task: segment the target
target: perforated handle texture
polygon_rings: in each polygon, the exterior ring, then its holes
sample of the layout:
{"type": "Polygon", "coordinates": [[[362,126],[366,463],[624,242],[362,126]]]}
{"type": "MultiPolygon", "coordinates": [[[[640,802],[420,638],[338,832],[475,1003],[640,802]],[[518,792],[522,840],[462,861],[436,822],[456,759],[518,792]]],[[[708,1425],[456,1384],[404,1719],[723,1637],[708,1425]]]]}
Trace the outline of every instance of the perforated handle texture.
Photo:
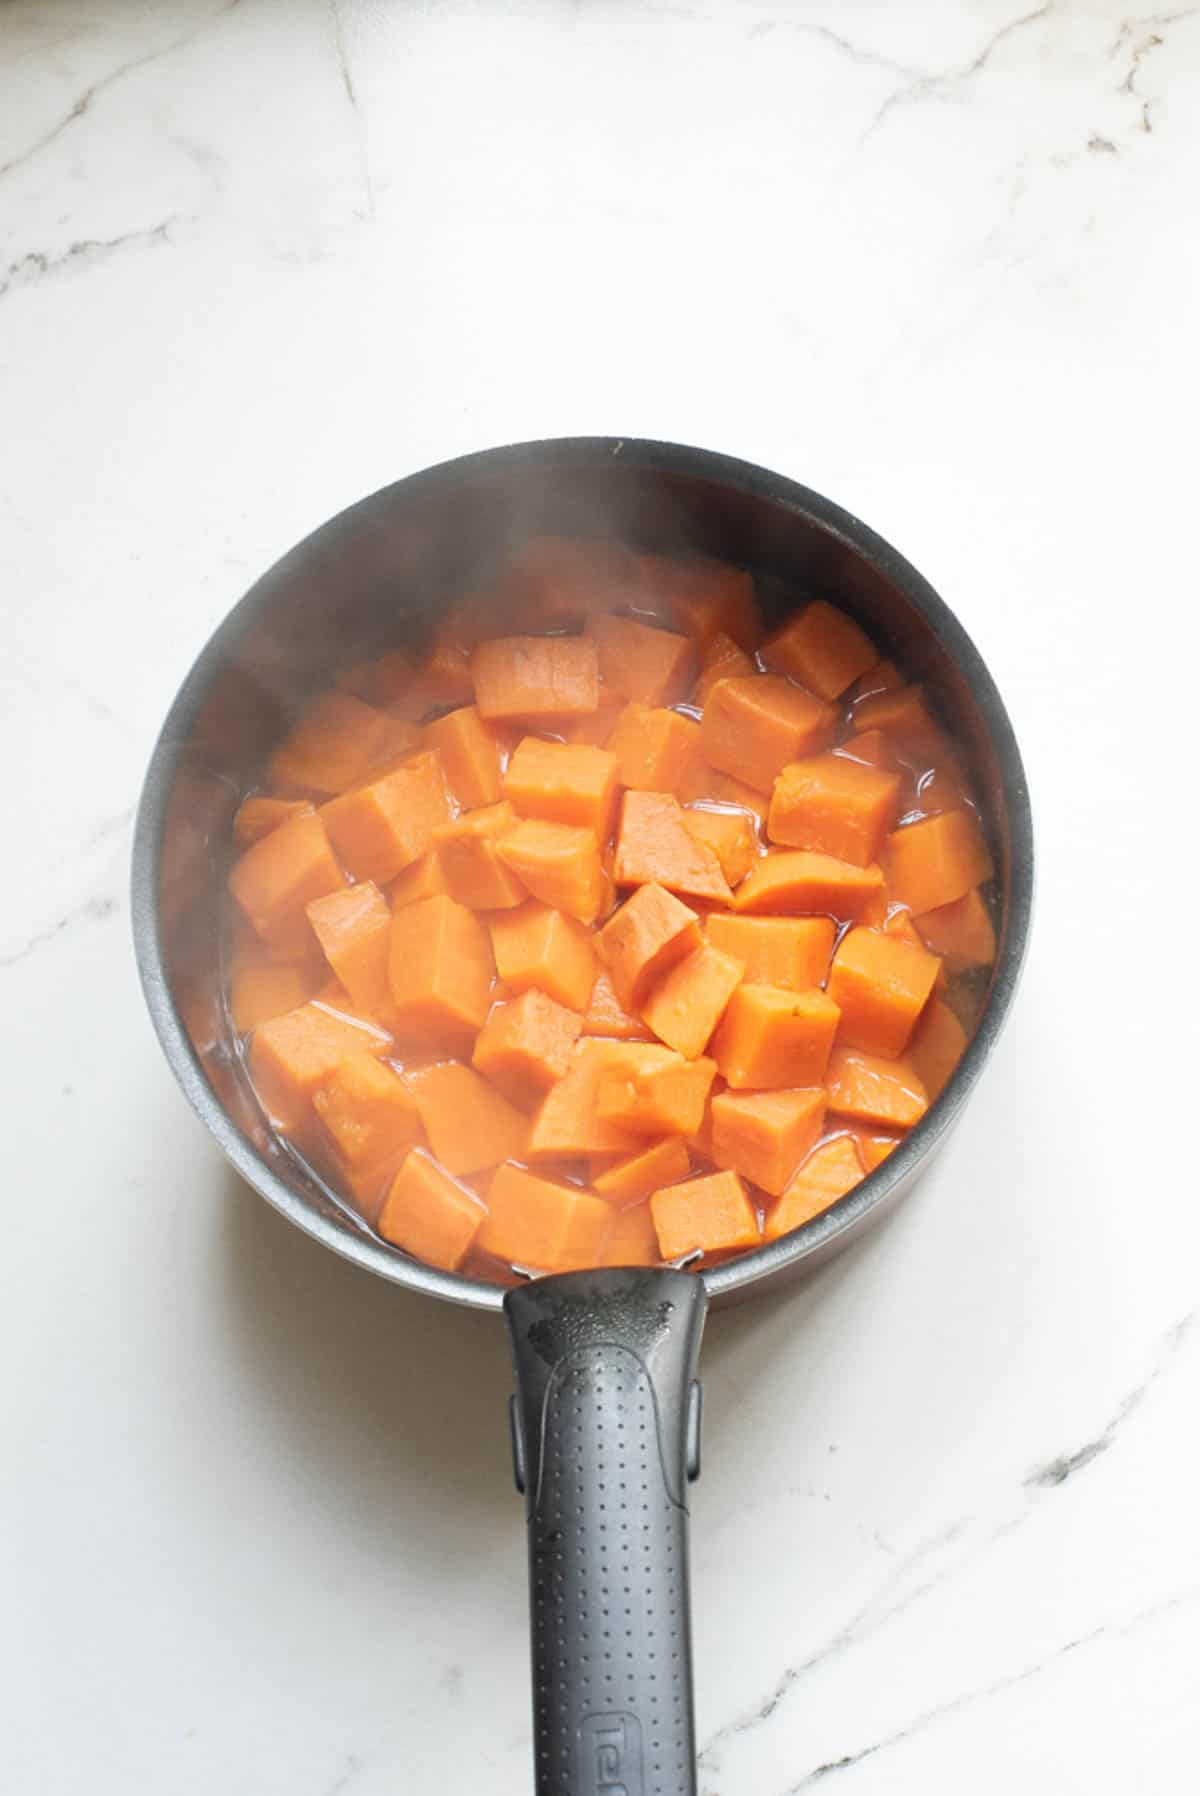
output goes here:
{"type": "Polygon", "coordinates": [[[698,1469],[699,1388],[693,1380],[706,1303],[702,1280],[686,1273],[604,1270],[542,1279],[509,1292],[504,1303],[513,1343],[518,1391],[514,1404],[514,1448],[528,1513],[536,1790],[539,1796],[694,1796],[696,1786],[689,1605],[687,1481],[698,1469]]]}

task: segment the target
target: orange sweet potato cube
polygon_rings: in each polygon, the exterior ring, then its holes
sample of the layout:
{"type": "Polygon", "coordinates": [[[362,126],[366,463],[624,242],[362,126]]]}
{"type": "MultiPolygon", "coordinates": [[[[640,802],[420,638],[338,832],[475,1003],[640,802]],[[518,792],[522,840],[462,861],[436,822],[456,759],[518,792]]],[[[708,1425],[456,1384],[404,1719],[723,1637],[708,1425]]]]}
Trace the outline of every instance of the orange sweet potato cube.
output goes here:
{"type": "Polygon", "coordinates": [[[706,920],[705,933],[710,944],[744,963],[746,983],[771,985],[799,992],[825,984],[835,943],[836,927],[830,918],[746,916],[714,912],[706,920]]]}
{"type": "Polygon", "coordinates": [[[323,806],[319,814],[344,865],[358,879],[370,879],[380,886],[387,883],[430,848],[434,828],[450,820],[453,809],[438,756],[424,751],[376,781],[347,792],[323,806]]]}
{"type": "MultiPolygon", "coordinates": [[[[660,1265],[661,1259],[657,1237],[649,1204],[644,1199],[617,1211],[598,1264],[610,1267],[647,1267],[660,1265]]],[[[662,1146],[681,1146],[677,1141],[669,1141],[662,1146]]]]}
{"type": "Polygon", "coordinates": [[[735,641],[744,650],[755,650],[763,632],[751,573],[716,559],[701,557],[680,557],[646,554],[640,560],[644,588],[639,603],[667,621],[703,653],[720,633],[735,641]]]}
{"type": "Polygon", "coordinates": [[[472,1067],[453,1060],[409,1071],[405,1076],[435,1157],[452,1173],[463,1177],[492,1167],[509,1158],[523,1157],[529,1130],[528,1119],[472,1067]]]}
{"type": "Polygon", "coordinates": [[[976,815],[960,808],[895,829],[885,840],[881,861],[892,899],[909,907],[918,916],[962,898],[973,887],[992,877],[992,862],[976,815]]]}
{"type": "Polygon", "coordinates": [[[488,1211],[476,1194],[458,1183],[422,1149],[411,1151],[389,1187],[376,1224],[382,1238],[427,1264],[452,1272],[459,1270],[482,1227],[488,1211]]]}
{"type": "MultiPolygon", "coordinates": [[[[916,770],[926,769],[945,759],[950,752],[946,737],[929,712],[919,686],[897,686],[873,693],[855,704],[852,723],[855,736],[863,732],[882,731],[896,754],[916,770]]],[[[852,747],[854,736],[846,747],[852,747]]]]}
{"type": "Polygon", "coordinates": [[[532,896],[588,925],[595,922],[611,903],[612,889],[601,855],[599,839],[594,831],[583,827],[530,818],[519,822],[497,841],[497,854],[532,896]]]}
{"type": "Polygon", "coordinates": [[[721,679],[753,676],[757,669],[750,655],[743,650],[731,636],[720,631],[708,644],[704,651],[702,666],[693,688],[692,703],[702,710],[714,685],[721,679]]]}
{"type": "Polygon", "coordinates": [[[897,761],[887,738],[881,730],[874,728],[862,731],[841,744],[835,752],[840,756],[867,765],[895,771],[897,761]]]}
{"type": "Polygon", "coordinates": [[[499,977],[514,994],[535,986],[567,1008],[581,1013],[588,1004],[598,969],[591,933],[575,919],[555,909],[531,900],[516,910],[490,917],[488,923],[499,977]]]}
{"type": "Polygon", "coordinates": [[[449,894],[436,846],[432,844],[419,858],[404,869],[388,887],[388,899],[393,910],[429,897],[449,894]]]}
{"type": "Polygon", "coordinates": [[[648,1197],[655,1191],[688,1176],[691,1169],[690,1157],[684,1137],[672,1134],[627,1158],[597,1167],[592,1174],[592,1188],[597,1195],[622,1206],[633,1205],[648,1197]]]}
{"type": "Polygon", "coordinates": [[[387,902],[373,882],[367,881],[312,901],[306,908],[309,921],[331,970],[357,1009],[386,1023],[390,1014],[391,1000],[388,973],[391,915],[387,902]]]}
{"type": "Polygon", "coordinates": [[[665,1049],[656,1050],[663,1058],[652,1062],[648,1055],[642,1062],[627,1066],[609,1065],[601,1069],[596,1092],[597,1116],[603,1121],[636,1135],[692,1135],[702,1124],[710,1089],[716,1072],[715,1063],[704,1058],[686,1062],[679,1055],[665,1049]]]}
{"type": "Polygon", "coordinates": [[[926,1088],[912,1061],[906,1058],[888,1059],[838,1044],[830,1056],[825,1079],[830,1112],[884,1128],[908,1128],[920,1120],[929,1106],[926,1088]]]}
{"type": "Polygon", "coordinates": [[[413,677],[393,707],[404,717],[415,720],[428,717],[430,713],[450,707],[470,706],[475,696],[470,651],[466,645],[453,639],[453,631],[439,633],[428,653],[420,662],[413,677]]]}
{"type": "Polygon", "coordinates": [[[306,800],[291,800],[263,795],[251,795],[243,800],[234,817],[233,832],[235,843],[246,848],[294,817],[310,813],[314,807],[306,800]]]}
{"type": "Polygon", "coordinates": [[[847,1136],[838,1136],[815,1149],[766,1218],[764,1232],[766,1240],[775,1240],[810,1221],[861,1182],[865,1172],[853,1139],[847,1136]]]}
{"type": "Polygon", "coordinates": [[[829,701],[837,699],[878,661],[878,651],[860,627],[844,612],[819,599],[791,617],[763,646],[764,665],[790,676],[820,698],[829,701]]]}
{"type": "Polygon", "coordinates": [[[541,1101],[550,1087],[567,1072],[573,1049],[582,1029],[582,1017],[535,987],[530,987],[508,1002],[494,1005],[477,1039],[472,1058],[474,1067],[520,1108],[530,1108],[541,1101]]]}
{"type": "Polygon", "coordinates": [[[618,717],[609,740],[609,747],[617,762],[620,783],[629,789],[674,794],[699,759],[700,730],[696,720],[665,707],[652,708],[631,700],[618,717]]]}
{"type": "Polygon", "coordinates": [[[295,1133],[309,1121],[313,1094],[345,1058],[362,1053],[383,1056],[391,1046],[392,1038],[385,1030],[333,1010],[315,1000],[257,1027],[250,1040],[249,1072],[256,1091],[269,1116],[286,1132],[295,1133]]]}
{"type": "Polygon", "coordinates": [[[900,775],[833,754],[824,754],[786,766],[776,779],[768,820],[768,834],[774,842],[801,849],[817,851],[860,866],[877,861],[884,835],[896,821],[902,786],[900,775]]]}
{"type": "Polygon", "coordinates": [[[865,927],[854,927],[843,937],[834,954],[826,990],[842,1012],[837,1037],[843,1044],[886,1056],[896,1056],[904,1052],[923,1008],[934,987],[940,964],[935,955],[898,937],[865,927]]]}
{"type": "Polygon", "coordinates": [[[610,610],[628,601],[641,582],[633,553],[621,542],[537,534],[526,539],[515,550],[496,584],[494,601],[499,613],[516,627],[535,632],[564,628],[583,622],[596,611],[610,610]]]}
{"type": "Polygon", "coordinates": [[[494,962],[488,931],[471,910],[442,895],[409,904],[393,914],[389,964],[394,1024],[398,1036],[421,1043],[458,1044],[472,1037],[484,1022],[489,1008],[494,962]]]}
{"type": "Polygon", "coordinates": [[[599,699],[599,668],[596,643],[588,637],[513,636],[480,642],[472,652],[471,663],[477,707],[482,718],[491,721],[542,720],[553,726],[554,721],[595,712],[599,699]]]}
{"type": "Polygon", "coordinates": [[[986,903],[977,888],[973,888],[962,897],[944,906],[926,912],[915,918],[915,928],[931,952],[942,957],[948,972],[955,973],[991,965],[995,959],[996,945],[994,926],[986,903]]]}
{"type": "Polygon", "coordinates": [[[495,732],[481,717],[475,706],[462,706],[426,724],[423,734],[426,747],[437,754],[451,792],[461,806],[468,810],[493,804],[501,798],[500,744],[495,732]]]}
{"type": "Polygon", "coordinates": [[[597,974],[584,1019],[583,1031],[585,1035],[639,1041],[651,1041],[652,1034],[641,1018],[626,1011],[618,999],[608,973],[602,968],[597,974]]]}
{"type": "Polygon", "coordinates": [[[312,900],[343,888],[346,883],[320,816],[312,811],[292,818],[253,844],[235,863],[229,875],[229,887],[235,901],[263,941],[280,952],[303,953],[313,940],[305,909],[312,900]]]}
{"type": "Polygon", "coordinates": [[[519,816],[584,827],[603,839],[609,834],[618,788],[616,755],[605,749],[583,744],[558,743],[527,736],[515,748],[504,776],[504,793],[519,816]]]}
{"type": "Polygon", "coordinates": [[[313,1108],[345,1163],[356,1169],[379,1166],[400,1158],[424,1138],[416,1102],[397,1072],[371,1054],[359,1052],[340,1062],[316,1088],[312,1098],[313,1108]]]}
{"type": "Polygon", "coordinates": [[[867,1173],[874,1171],[900,1144],[903,1137],[884,1133],[859,1126],[854,1132],[854,1137],[862,1163],[867,1173]]]}
{"type": "Polygon", "coordinates": [[[270,760],[271,782],[284,787],[296,787],[326,795],[336,794],[359,781],[375,765],[389,727],[387,715],[348,693],[334,689],[322,694],[304,712],[270,760]]]}
{"type": "Polygon", "coordinates": [[[598,1093],[602,1078],[609,1072],[627,1073],[643,1066],[660,1064],[667,1051],[656,1045],[586,1037],[578,1042],[565,1075],[552,1087],[534,1117],[526,1154],[531,1160],[560,1159],[596,1154],[632,1154],[642,1145],[637,1135],[603,1118],[598,1114],[598,1093]]]}
{"type": "Polygon", "coordinates": [[[608,747],[613,730],[626,702],[620,694],[609,692],[601,681],[599,702],[594,712],[562,720],[555,727],[566,743],[574,745],[588,745],[601,748],[608,747]]]}
{"type": "Polygon", "coordinates": [[[663,1261],[676,1261],[697,1251],[707,1254],[741,1250],[757,1246],[760,1241],[759,1220],[740,1177],[732,1171],[725,1171],[665,1187],[651,1196],[650,1205],[663,1261]]]}
{"type": "Polygon", "coordinates": [[[885,908],[885,879],[879,864],[860,867],[824,854],[803,850],[773,851],[761,858],[734,894],[734,908],[742,913],[809,914],[832,916],[842,920],[882,920],[885,908]]]}
{"type": "Polygon", "coordinates": [[[599,1264],[614,1221],[612,1208],[594,1195],[507,1163],[497,1169],[487,1194],[488,1215],[477,1239],[477,1247],[502,1261],[529,1271],[551,1272],[590,1268],[599,1264]]]}
{"type": "Polygon", "coordinates": [[[732,895],[716,852],[688,828],[685,814],[677,799],[664,792],[627,791],[622,799],[614,865],[615,880],[621,886],[657,884],[676,894],[727,904],[732,895]]]}
{"type": "Polygon", "coordinates": [[[688,1059],[693,1061],[706,1047],[744,973],[744,963],[713,945],[710,940],[702,940],[697,948],[656,977],[643,1002],[641,1014],[657,1037],[688,1059]]]}
{"type": "Polygon", "coordinates": [[[248,960],[242,957],[233,969],[230,983],[229,1010],[234,1029],[241,1034],[302,1005],[313,995],[314,980],[306,967],[266,960],[248,960]]]}
{"type": "Polygon", "coordinates": [[[955,1070],[967,1045],[966,1033],[954,1012],[939,999],[934,998],[928,1006],[917,1027],[912,1040],[909,1058],[931,1102],[939,1096],[955,1070]]]}
{"type": "Polygon", "coordinates": [[[837,718],[835,709],[777,675],[757,675],[718,681],[709,692],[701,724],[701,746],[708,764],[761,792],[770,792],[783,766],[825,747],[831,741],[837,718]]]}
{"type": "Polygon", "coordinates": [[[648,707],[667,706],[682,699],[687,690],[693,658],[692,646],[684,636],[648,625],[631,618],[602,615],[593,617],[587,626],[589,637],[594,640],[601,675],[607,688],[648,707]]]}
{"type": "Polygon", "coordinates": [[[728,1084],[735,1089],[810,1088],[822,1084],[839,1020],[838,1006],[822,991],[794,992],[766,985],[741,984],[734,992],[711,1042],[711,1052],[728,1084]]]}
{"type": "Polygon", "coordinates": [[[621,1005],[628,1011],[638,1011],[653,981],[677,961],[699,946],[700,936],[697,915],[658,883],[643,884],[612,916],[597,936],[597,945],[621,1005]]]}
{"type": "Polygon", "coordinates": [[[773,1196],[779,1196],[787,1187],[801,1163],[820,1137],[826,1110],[826,1095],[822,1088],[718,1093],[712,1100],[712,1158],[720,1168],[735,1171],[773,1196]]]}
{"type": "Polygon", "coordinates": [[[451,823],[440,825],[433,833],[433,845],[437,852],[441,874],[451,897],[472,909],[512,909],[525,902],[528,895],[524,885],[508,867],[500,854],[501,841],[516,827],[517,818],[510,803],[503,801],[463,814],[451,823]]]}
{"type": "Polygon", "coordinates": [[[683,823],[694,839],[707,845],[717,856],[723,876],[730,888],[735,887],[752,869],[759,857],[759,838],[754,820],[743,810],[728,808],[687,807],[683,812],[683,823]]]}

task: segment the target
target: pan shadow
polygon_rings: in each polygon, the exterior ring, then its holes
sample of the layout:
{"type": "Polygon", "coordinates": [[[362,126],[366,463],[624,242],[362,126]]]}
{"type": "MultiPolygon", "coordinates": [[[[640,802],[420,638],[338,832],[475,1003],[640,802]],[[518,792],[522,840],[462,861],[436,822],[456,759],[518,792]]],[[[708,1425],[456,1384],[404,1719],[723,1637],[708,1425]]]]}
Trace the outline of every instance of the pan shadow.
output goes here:
{"type": "Polygon", "coordinates": [[[347,1521],[386,1544],[407,1529],[434,1553],[478,1553],[481,1533],[505,1537],[521,1526],[523,1512],[511,1482],[507,1408],[512,1376],[502,1321],[401,1289],[341,1259],[291,1225],[228,1169],[223,1204],[229,1324],[243,1374],[261,1381],[277,1436],[283,1430],[294,1465],[288,1474],[332,1486],[347,1521]]]}

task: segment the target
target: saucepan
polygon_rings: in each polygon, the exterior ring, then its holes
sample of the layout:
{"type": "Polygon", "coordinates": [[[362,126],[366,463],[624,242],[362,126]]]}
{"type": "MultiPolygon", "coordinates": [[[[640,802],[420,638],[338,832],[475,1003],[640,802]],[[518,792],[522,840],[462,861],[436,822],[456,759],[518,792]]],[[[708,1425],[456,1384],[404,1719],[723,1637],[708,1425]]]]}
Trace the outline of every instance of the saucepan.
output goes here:
{"type": "Polygon", "coordinates": [[[472,454],[402,479],[328,521],[267,572],[236,606],[197,659],[168,714],[148,771],[136,829],[132,894],[136,951],[147,1002],[167,1059],[188,1099],[244,1180],[316,1240],[402,1289],[506,1316],[516,1371],[511,1417],[515,1478],[526,1499],[529,1546],[536,1787],[541,1796],[686,1796],[696,1790],[687,1550],[687,1486],[699,1474],[701,1410],[696,1364],[707,1304],[727,1304],[806,1274],[880,1218],[910,1186],[960,1114],[994,1045],[1014,995],[1029,930],[1033,877],[1031,811],[1019,749],[997,688],[960,623],[917,571],[861,521],[813,491],[760,467],[696,448],[610,437],[526,443],[472,454]],[[497,549],[532,532],[620,538],[646,550],[705,552],[751,569],[769,622],[813,592],[837,601],[925,688],[960,743],[979,799],[996,869],[998,948],[977,1030],[946,1089],[901,1146],[851,1192],[796,1232],[708,1270],[611,1270],[561,1274],[505,1289],[419,1264],[372,1234],[266,1122],[243,1073],[223,996],[221,906],[234,805],[292,714],[339,666],[389,647],[463,590],[497,549]]]}

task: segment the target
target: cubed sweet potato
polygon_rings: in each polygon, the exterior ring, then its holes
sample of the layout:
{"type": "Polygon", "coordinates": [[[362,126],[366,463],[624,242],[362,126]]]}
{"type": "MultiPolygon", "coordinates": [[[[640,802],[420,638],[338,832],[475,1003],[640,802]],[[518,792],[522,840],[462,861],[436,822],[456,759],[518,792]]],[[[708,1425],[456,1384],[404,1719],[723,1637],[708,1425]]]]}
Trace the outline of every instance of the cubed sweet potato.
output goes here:
{"type": "Polygon", "coordinates": [[[597,960],[591,933],[575,919],[555,909],[531,900],[516,910],[488,918],[498,975],[513,994],[535,986],[567,1008],[581,1013],[588,1006],[597,974],[597,960]]]}
{"type": "Polygon", "coordinates": [[[718,809],[698,806],[684,808],[682,820],[689,833],[716,854],[723,875],[730,888],[736,886],[751,870],[759,857],[759,839],[755,822],[744,810],[729,808],[718,809]]]}
{"type": "Polygon", "coordinates": [[[314,941],[305,910],[310,901],[343,888],[346,882],[319,814],[310,811],[292,818],[253,844],[235,863],[229,875],[229,887],[235,901],[263,941],[281,952],[302,954],[314,941]]]}
{"type": "Polygon", "coordinates": [[[630,789],[675,794],[698,760],[700,748],[700,727],[694,719],[665,707],[651,708],[631,700],[617,719],[608,746],[616,758],[620,783],[630,789]]]}
{"type": "Polygon", "coordinates": [[[886,839],[880,859],[892,899],[909,907],[918,916],[962,898],[970,889],[991,877],[992,863],[977,816],[962,808],[895,829],[886,839]]]}
{"type": "Polygon", "coordinates": [[[992,965],[995,958],[996,946],[994,926],[986,903],[977,888],[973,888],[962,897],[941,907],[925,912],[914,919],[916,930],[932,952],[942,957],[948,972],[955,973],[992,965]]]}
{"type": "Polygon", "coordinates": [[[435,1157],[453,1174],[465,1176],[490,1168],[509,1158],[523,1157],[529,1130],[527,1118],[473,1068],[455,1061],[448,1061],[409,1071],[406,1078],[435,1157]]]}
{"type": "Polygon", "coordinates": [[[828,980],[827,992],[842,1012],[837,1037],[844,1045],[891,1057],[903,1054],[922,1010],[931,993],[939,970],[939,960],[925,949],[878,930],[858,927],[850,929],[836,948],[828,980]]]}
{"type": "Polygon", "coordinates": [[[814,1150],[765,1220],[764,1235],[767,1240],[775,1240],[810,1221],[855,1187],[864,1178],[864,1169],[853,1140],[844,1134],[826,1142],[814,1150]]]}
{"type": "Polygon", "coordinates": [[[761,913],[827,915],[843,920],[881,920],[885,910],[885,883],[882,869],[875,864],[862,868],[823,854],[800,850],[777,850],[763,856],[735,892],[733,903],[738,912],[756,914],[761,913]]]}
{"type": "Polygon", "coordinates": [[[657,1045],[584,1037],[577,1044],[566,1074],[550,1089],[534,1117],[526,1155],[532,1160],[558,1159],[607,1153],[629,1155],[642,1146],[639,1136],[598,1116],[598,1093],[601,1080],[608,1071],[627,1072],[649,1065],[660,1065],[667,1051],[657,1045]]]}
{"type": "Polygon", "coordinates": [[[656,1036],[690,1060],[704,1051],[744,973],[744,963],[705,939],[686,956],[669,967],[654,980],[642,1004],[641,1014],[656,1036]]]}
{"type": "Polygon", "coordinates": [[[388,887],[388,898],[393,911],[426,898],[449,894],[436,847],[431,843],[430,847],[395,878],[388,887]]]}
{"type": "Polygon", "coordinates": [[[424,1151],[418,1147],[409,1154],[390,1185],[376,1224],[382,1237],[423,1262],[451,1272],[459,1270],[481,1230],[488,1212],[476,1194],[456,1181],[424,1151]]]}
{"type": "Polygon", "coordinates": [[[599,1263],[614,1222],[613,1209],[599,1197],[567,1185],[507,1163],[497,1169],[487,1192],[488,1215],[477,1239],[477,1247],[500,1260],[529,1271],[550,1273],[592,1267],[599,1263]]]}
{"type": "Polygon", "coordinates": [[[439,826],[433,833],[433,846],[437,853],[442,876],[452,898],[474,910],[512,909],[525,902],[528,896],[525,886],[506,864],[501,853],[502,843],[517,825],[517,816],[508,800],[464,813],[452,822],[439,826]]]}
{"type": "Polygon", "coordinates": [[[820,1136],[826,1109],[825,1090],[818,1088],[752,1092],[721,1092],[712,1099],[712,1157],[719,1167],[737,1172],[773,1196],[780,1196],[820,1136]]]}
{"type": "Polygon", "coordinates": [[[381,1167],[398,1160],[423,1139],[422,1123],[415,1100],[398,1074],[374,1055],[359,1052],[341,1061],[313,1091],[312,1106],[342,1159],[353,1168],[381,1167]]]}
{"type": "Polygon", "coordinates": [[[605,748],[609,746],[613,730],[626,702],[622,695],[610,692],[601,681],[599,701],[595,711],[578,717],[560,720],[555,726],[556,733],[561,735],[565,743],[605,748]]]}
{"type": "Polygon", "coordinates": [[[829,917],[777,917],[733,915],[717,911],[706,918],[705,935],[711,944],[744,963],[746,983],[771,985],[799,992],[823,985],[828,974],[837,928],[829,917]]]}
{"type": "Polygon", "coordinates": [[[911,1059],[889,1059],[837,1044],[830,1056],[825,1078],[830,1112],[886,1128],[908,1128],[920,1120],[928,1106],[927,1090],[911,1059]]]}
{"type": "Polygon", "coordinates": [[[308,919],[330,968],[349,995],[355,1007],[386,1024],[392,1007],[388,975],[391,914],[387,901],[372,882],[366,881],[312,901],[306,908],[308,919]]]}
{"type": "Polygon", "coordinates": [[[826,747],[832,738],[837,716],[834,708],[778,676],[760,675],[718,681],[709,692],[700,726],[703,757],[713,767],[767,794],[785,765],[826,747]]]}
{"type": "Polygon", "coordinates": [[[472,1058],[474,1066],[516,1105],[528,1109],[540,1102],[550,1087],[567,1072],[573,1047],[581,1032],[582,1017],[533,986],[506,1002],[494,1005],[477,1039],[472,1058]]]}
{"type": "Polygon", "coordinates": [[[370,879],[382,887],[430,848],[434,828],[450,820],[454,809],[438,757],[431,751],[418,754],[380,779],[347,792],[323,806],[319,814],[342,862],[355,879],[370,879]]]}
{"type": "Polygon", "coordinates": [[[836,700],[878,660],[878,651],[862,629],[846,613],[822,600],[815,600],[793,616],[762,647],[763,664],[789,676],[823,700],[836,700]]]}
{"type": "Polygon", "coordinates": [[[290,1134],[300,1134],[310,1119],[312,1095],[344,1059],[362,1052],[382,1057],[393,1044],[389,1032],[312,1001],[258,1026],[251,1037],[248,1065],[254,1087],[271,1120],[290,1134]]]}
{"type": "Polygon", "coordinates": [[[616,753],[584,744],[557,743],[526,736],[514,750],[504,776],[504,792],[518,816],[583,827],[591,830],[603,841],[610,832],[618,788],[616,753]]]}
{"type": "Polygon", "coordinates": [[[689,1061],[663,1048],[661,1061],[651,1062],[648,1054],[642,1062],[623,1066],[611,1064],[602,1068],[597,1086],[596,1107],[600,1120],[637,1135],[691,1135],[701,1126],[711,1085],[716,1072],[715,1062],[703,1058],[689,1061]]]}
{"type": "MultiPolygon", "coordinates": [[[[611,1231],[603,1248],[599,1264],[610,1267],[648,1267],[660,1265],[661,1257],[649,1203],[643,1200],[616,1211],[611,1231]]],[[[663,1146],[678,1146],[678,1142],[667,1142],[663,1146]]]]}
{"type": "Polygon", "coordinates": [[[470,1040],[483,1023],[489,1009],[494,960],[488,931],[472,911],[443,895],[409,904],[393,914],[389,964],[394,1024],[398,1038],[422,1044],[456,1046],[470,1040]]]}
{"type": "Polygon", "coordinates": [[[618,999],[607,971],[601,969],[597,974],[584,1019],[583,1033],[592,1036],[641,1041],[653,1040],[652,1033],[640,1017],[625,1010],[618,999]]]}
{"type": "Polygon", "coordinates": [[[426,746],[437,754],[450,790],[458,804],[467,810],[493,804],[501,798],[501,768],[500,745],[496,732],[482,718],[475,706],[462,706],[426,724],[423,734],[426,746]]]}
{"type": "Polygon", "coordinates": [[[698,915],[659,884],[642,884],[608,921],[597,937],[597,946],[611,978],[618,1000],[627,1011],[639,1011],[653,981],[700,944],[698,915]]]}
{"type": "Polygon", "coordinates": [[[596,643],[588,637],[513,636],[480,642],[470,655],[477,707],[482,718],[489,721],[543,721],[552,726],[556,721],[596,712],[599,699],[599,668],[596,643]]]}
{"type": "Polygon", "coordinates": [[[665,792],[627,791],[622,799],[613,871],[618,886],[657,884],[680,896],[728,904],[732,895],[715,850],[687,825],[687,817],[676,798],[665,792]]]}
{"type": "Polygon", "coordinates": [[[734,1090],[813,1087],[822,1084],[839,1020],[838,1006],[822,991],[795,992],[772,986],[743,984],[734,991],[711,1042],[711,1052],[724,1078],[734,1090]]]}
{"type": "Polygon", "coordinates": [[[631,618],[602,615],[593,617],[587,626],[589,637],[594,640],[601,674],[606,687],[648,707],[667,706],[682,699],[687,691],[694,652],[687,638],[671,631],[657,629],[631,618]]]}
{"type": "Polygon", "coordinates": [[[243,800],[234,816],[233,833],[235,842],[241,847],[248,847],[294,817],[310,813],[314,808],[308,800],[292,800],[264,795],[252,795],[243,800]]]}
{"type": "Polygon", "coordinates": [[[761,625],[752,573],[719,560],[705,557],[682,557],[648,554],[640,558],[644,590],[639,602],[671,625],[703,653],[721,633],[745,650],[754,651],[761,638],[761,625]]]}
{"type": "Polygon", "coordinates": [[[606,1164],[594,1170],[591,1182],[593,1191],[606,1200],[627,1207],[648,1197],[655,1191],[687,1177],[692,1167],[685,1139],[679,1135],[669,1135],[640,1152],[611,1164],[606,1164]]]}
{"type": "Polygon", "coordinates": [[[752,676],[756,670],[751,656],[743,650],[731,636],[722,632],[714,636],[705,649],[701,669],[696,679],[692,694],[692,703],[702,710],[713,687],[720,679],[752,676]]]}
{"type": "Polygon", "coordinates": [[[909,1057],[931,1102],[939,1096],[955,1070],[967,1044],[966,1033],[954,1012],[942,1000],[934,998],[928,1006],[913,1036],[909,1057]]]}
{"type": "Polygon", "coordinates": [[[898,686],[879,691],[855,703],[852,722],[854,734],[878,730],[883,732],[895,753],[916,771],[924,770],[945,759],[949,751],[947,739],[927,708],[920,686],[898,686]]]}
{"type": "Polygon", "coordinates": [[[241,1034],[302,1005],[313,995],[316,984],[307,966],[264,959],[249,959],[242,957],[234,967],[230,982],[229,1010],[234,1029],[241,1034]]]}
{"type": "Polygon", "coordinates": [[[896,820],[902,785],[900,775],[829,753],[787,765],[776,779],[768,820],[768,833],[772,841],[791,847],[820,852],[863,867],[877,860],[884,836],[896,820]]]}
{"type": "Polygon", "coordinates": [[[363,778],[375,764],[390,721],[385,714],[350,694],[334,689],[320,695],[303,713],[270,760],[270,774],[273,785],[329,795],[339,793],[363,778]]]}
{"type": "Polygon", "coordinates": [[[721,1172],[668,1186],[651,1195],[650,1205],[663,1261],[679,1260],[695,1252],[710,1254],[748,1249],[760,1243],[759,1219],[739,1176],[732,1171],[721,1172]]]}
{"type": "Polygon", "coordinates": [[[521,821],[496,843],[499,857],[533,897],[587,924],[592,924],[610,907],[613,891],[602,861],[599,838],[592,829],[537,819],[521,821]]]}

